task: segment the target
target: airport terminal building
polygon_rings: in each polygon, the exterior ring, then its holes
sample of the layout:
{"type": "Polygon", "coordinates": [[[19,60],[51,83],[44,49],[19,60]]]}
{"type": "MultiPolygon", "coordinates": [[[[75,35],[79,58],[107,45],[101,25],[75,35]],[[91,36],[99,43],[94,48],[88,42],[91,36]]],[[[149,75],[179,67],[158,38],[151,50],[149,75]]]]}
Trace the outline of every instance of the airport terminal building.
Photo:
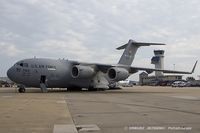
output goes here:
{"type": "Polygon", "coordinates": [[[156,76],[147,76],[149,75],[145,72],[142,72],[139,76],[139,84],[142,85],[155,85],[160,81],[165,81],[172,82],[176,80],[182,80],[182,75],[170,75],[156,76]]]}

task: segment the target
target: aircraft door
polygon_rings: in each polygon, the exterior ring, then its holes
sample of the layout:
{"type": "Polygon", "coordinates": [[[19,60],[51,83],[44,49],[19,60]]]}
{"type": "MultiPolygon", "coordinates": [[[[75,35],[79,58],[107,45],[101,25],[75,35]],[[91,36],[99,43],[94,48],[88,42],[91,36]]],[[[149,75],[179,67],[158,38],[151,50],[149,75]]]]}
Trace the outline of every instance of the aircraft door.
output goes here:
{"type": "Polygon", "coordinates": [[[46,84],[46,76],[45,75],[41,75],[40,82],[41,83],[46,84]]]}
{"type": "Polygon", "coordinates": [[[42,92],[47,92],[48,90],[47,89],[47,85],[46,80],[47,82],[46,77],[45,75],[41,75],[40,82],[40,87],[42,92]]]}

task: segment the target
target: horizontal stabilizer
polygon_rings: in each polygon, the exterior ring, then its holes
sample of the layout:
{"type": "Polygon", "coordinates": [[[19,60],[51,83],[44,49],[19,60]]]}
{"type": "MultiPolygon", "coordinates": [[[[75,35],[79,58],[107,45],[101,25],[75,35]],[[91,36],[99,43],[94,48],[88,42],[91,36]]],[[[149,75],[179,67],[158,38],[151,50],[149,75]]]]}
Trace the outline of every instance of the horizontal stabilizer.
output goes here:
{"type": "Polygon", "coordinates": [[[133,40],[129,40],[129,42],[128,43],[117,48],[117,50],[125,49],[126,48],[129,43],[130,45],[130,43],[139,47],[141,46],[145,46],[156,45],[166,45],[162,43],[151,43],[141,42],[137,42],[133,40]]]}

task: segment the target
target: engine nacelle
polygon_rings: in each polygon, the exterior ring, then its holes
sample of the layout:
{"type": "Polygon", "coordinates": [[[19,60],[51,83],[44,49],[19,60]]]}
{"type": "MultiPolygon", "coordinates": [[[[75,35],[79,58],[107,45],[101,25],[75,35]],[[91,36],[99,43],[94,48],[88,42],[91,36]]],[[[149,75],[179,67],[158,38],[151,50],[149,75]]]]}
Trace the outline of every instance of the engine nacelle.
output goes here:
{"type": "Polygon", "coordinates": [[[95,73],[94,69],[92,67],[88,66],[76,65],[77,66],[73,66],[71,72],[72,77],[75,78],[91,78],[95,73]]]}
{"type": "Polygon", "coordinates": [[[113,67],[109,69],[107,73],[109,78],[114,81],[117,81],[124,80],[129,77],[129,73],[128,70],[127,70],[123,68],[115,67],[113,67]]]}

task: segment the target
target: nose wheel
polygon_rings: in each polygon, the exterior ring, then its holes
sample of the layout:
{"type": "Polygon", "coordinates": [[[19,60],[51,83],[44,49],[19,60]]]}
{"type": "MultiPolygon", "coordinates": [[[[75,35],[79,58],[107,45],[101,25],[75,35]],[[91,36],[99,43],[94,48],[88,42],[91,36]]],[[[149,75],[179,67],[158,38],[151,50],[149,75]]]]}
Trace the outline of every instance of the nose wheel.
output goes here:
{"type": "Polygon", "coordinates": [[[25,93],[25,88],[24,87],[20,87],[18,90],[19,93],[25,93]]]}

